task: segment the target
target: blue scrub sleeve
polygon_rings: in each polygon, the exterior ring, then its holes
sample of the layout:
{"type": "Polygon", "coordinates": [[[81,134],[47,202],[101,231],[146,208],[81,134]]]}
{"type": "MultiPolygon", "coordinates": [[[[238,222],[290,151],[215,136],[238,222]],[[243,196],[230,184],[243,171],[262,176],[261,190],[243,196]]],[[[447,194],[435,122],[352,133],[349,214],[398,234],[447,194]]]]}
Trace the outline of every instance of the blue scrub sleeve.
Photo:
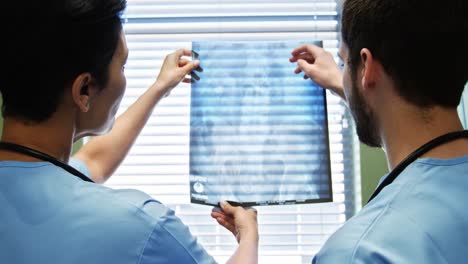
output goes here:
{"type": "Polygon", "coordinates": [[[145,211],[151,214],[155,213],[161,216],[158,221],[148,239],[147,243],[141,256],[141,264],[160,263],[217,263],[197,241],[197,239],[191,234],[189,230],[174,213],[171,209],[162,206],[155,201],[150,201],[145,204],[145,211]],[[166,212],[161,212],[162,209],[166,212]]]}

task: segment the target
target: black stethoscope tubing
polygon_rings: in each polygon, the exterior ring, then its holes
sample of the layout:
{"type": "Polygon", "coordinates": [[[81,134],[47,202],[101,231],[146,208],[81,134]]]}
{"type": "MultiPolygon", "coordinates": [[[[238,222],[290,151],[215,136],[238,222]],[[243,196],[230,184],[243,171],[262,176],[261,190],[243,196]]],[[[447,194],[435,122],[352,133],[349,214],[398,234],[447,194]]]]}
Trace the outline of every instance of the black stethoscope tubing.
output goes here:
{"type": "Polygon", "coordinates": [[[91,179],[73,167],[47,154],[28,147],[13,143],[5,142],[0,142],[0,149],[2,149],[14,152],[19,153],[32,157],[45,161],[49,162],[63,169],[73,175],[85,181],[89,182],[93,182],[91,179]]]}
{"type": "Polygon", "coordinates": [[[458,131],[445,134],[434,139],[425,144],[419,148],[409,155],[408,155],[406,159],[401,162],[393,169],[376,189],[370,198],[367,203],[374,199],[383,189],[394,181],[407,166],[413,162],[418,158],[430,150],[436,147],[449,142],[462,138],[468,138],[468,130],[464,130],[462,131],[458,131]]]}

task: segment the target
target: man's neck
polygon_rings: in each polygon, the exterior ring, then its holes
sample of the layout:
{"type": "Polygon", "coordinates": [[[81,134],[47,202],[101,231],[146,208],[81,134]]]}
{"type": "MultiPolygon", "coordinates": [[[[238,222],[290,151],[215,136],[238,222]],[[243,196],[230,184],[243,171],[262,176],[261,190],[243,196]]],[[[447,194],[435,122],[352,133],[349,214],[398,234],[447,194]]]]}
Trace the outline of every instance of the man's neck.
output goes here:
{"type": "MultiPolygon", "coordinates": [[[[386,120],[382,122],[381,136],[383,147],[387,155],[388,166],[391,170],[396,166],[414,151],[426,143],[435,138],[448,133],[463,130],[463,127],[458,116],[456,109],[451,109],[436,107],[422,111],[414,107],[406,105],[399,108],[402,111],[397,110],[385,116],[386,120]]],[[[464,139],[460,139],[442,145],[427,152],[421,157],[427,157],[445,159],[468,155],[468,140],[464,139]]]]}
{"type": "MultiPolygon", "coordinates": [[[[71,137],[74,133],[69,131],[71,126],[56,119],[50,119],[39,124],[27,123],[17,119],[7,117],[4,121],[3,135],[1,141],[13,143],[21,145],[43,152],[64,162],[68,162],[73,141],[71,137]]],[[[3,150],[0,153],[0,160],[34,161],[38,160],[25,155],[3,150]]]]}

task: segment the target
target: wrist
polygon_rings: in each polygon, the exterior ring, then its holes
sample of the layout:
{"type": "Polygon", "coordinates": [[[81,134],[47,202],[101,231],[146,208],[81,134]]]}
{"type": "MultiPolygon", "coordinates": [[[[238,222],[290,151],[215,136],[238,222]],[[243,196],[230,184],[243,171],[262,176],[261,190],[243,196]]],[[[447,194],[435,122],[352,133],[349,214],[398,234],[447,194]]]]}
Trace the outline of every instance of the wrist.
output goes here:
{"type": "Polygon", "coordinates": [[[343,99],[345,99],[344,90],[341,73],[339,73],[333,79],[334,81],[329,89],[333,94],[337,95],[343,99]]]}
{"type": "Polygon", "coordinates": [[[259,239],[259,235],[257,230],[253,231],[250,231],[240,232],[240,239],[239,243],[256,243],[258,244],[259,239]]]}
{"type": "Polygon", "coordinates": [[[156,80],[150,87],[149,89],[155,93],[155,95],[159,95],[161,97],[165,96],[171,89],[170,89],[168,85],[159,80],[156,80]]]}

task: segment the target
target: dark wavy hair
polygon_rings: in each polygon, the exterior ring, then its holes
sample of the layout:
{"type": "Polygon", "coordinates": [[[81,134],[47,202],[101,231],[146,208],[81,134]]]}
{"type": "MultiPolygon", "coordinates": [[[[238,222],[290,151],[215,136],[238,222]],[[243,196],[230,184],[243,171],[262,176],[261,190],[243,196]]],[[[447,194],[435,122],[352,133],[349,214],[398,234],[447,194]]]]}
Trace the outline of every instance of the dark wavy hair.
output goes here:
{"type": "Polygon", "coordinates": [[[94,77],[99,87],[104,87],[108,79],[108,68],[117,46],[120,33],[122,29],[121,15],[126,6],[126,0],[66,0],[38,1],[29,0],[25,1],[8,1],[0,20],[4,38],[0,42],[2,57],[0,76],[0,89],[3,100],[2,114],[6,117],[20,118],[26,121],[39,122],[47,120],[57,109],[66,88],[80,74],[88,72],[94,77]]]}

